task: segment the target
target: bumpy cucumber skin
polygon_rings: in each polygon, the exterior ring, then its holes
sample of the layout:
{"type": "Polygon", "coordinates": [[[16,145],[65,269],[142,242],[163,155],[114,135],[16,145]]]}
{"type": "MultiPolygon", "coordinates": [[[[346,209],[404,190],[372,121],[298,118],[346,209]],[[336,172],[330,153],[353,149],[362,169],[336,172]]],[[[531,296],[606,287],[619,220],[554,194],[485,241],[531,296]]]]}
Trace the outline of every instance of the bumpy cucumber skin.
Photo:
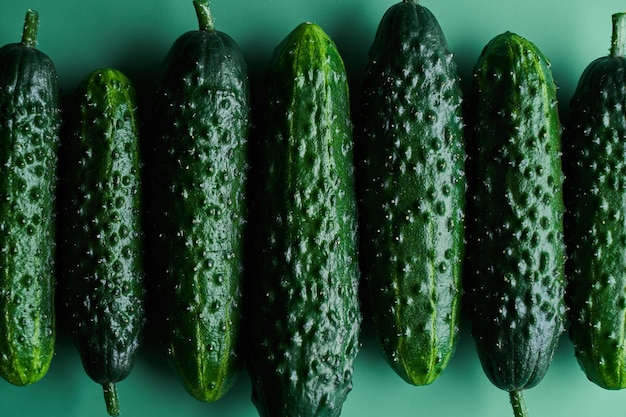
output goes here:
{"type": "Polygon", "coordinates": [[[396,372],[408,382],[417,385],[429,384],[439,376],[454,353],[459,335],[462,263],[464,254],[465,162],[461,93],[456,66],[438,22],[429,10],[412,2],[402,2],[391,7],[382,18],[370,52],[364,80],[361,112],[359,182],[364,267],[376,331],[385,356],[396,372]]]}
{"type": "Polygon", "coordinates": [[[235,41],[227,35],[217,30],[198,30],[185,33],[174,42],[165,60],[154,107],[156,191],[158,200],[156,227],[166,263],[159,277],[165,318],[164,345],[170,362],[187,390],[197,399],[209,402],[221,398],[233,384],[243,362],[237,351],[241,311],[241,292],[243,268],[244,228],[246,220],[247,143],[251,126],[248,75],[246,63],[235,41]]]}
{"type": "Polygon", "coordinates": [[[358,294],[359,279],[352,132],[345,68],[334,43],[318,25],[304,22],[293,30],[275,50],[268,76],[267,133],[265,137],[264,164],[265,168],[262,209],[261,275],[258,282],[253,329],[254,345],[250,352],[248,365],[253,387],[253,401],[261,416],[338,416],[352,385],[353,362],[358,350],[358,337],[361,318],[358,294]]]}
{"type": "Polygon", "coordinates": [[[46,55],[33,47],[22,43],[15,43],[0,48],[0,147],[0,165],[2,169],[0,177],[0,375],[14,385],[26,385],[38,381],[46,374],[53,356],[56,332],[54,302],[55,197],[57,182],[57,156],[60,123],[59,96],[56,71],[52,62],[46,55]]]}
{"type": "Polygon", "coordinates": [[[472,330],[481,362],[487,375],[496,386],[504,390],[513,391],[529,388],[540,382],[548,368],[564,328],[565,306],[564,302],[563,183],[561,160],[561,127],[557,110],[556,91],[547,59],[531,42],[513,33],[507,32],[496,37],[486,46],[476,64],[468,104],[468,152],[471,158],[468,167],[469,198],[467,219],[469,228],[467,289],[472,330]]]}
{"type": "Polygon", "coordinates": [[[87,374],[99,384],[115,383],[126,378],[132,369],[140,343],[145,319],[145,290],[142,264],[139,135],[135,92],[130,80],[122,73],[113,69],[101,69],[93,72],[84,78],[76,89],[69,119],[71,133],[63,145],[64,174],[62,180],[63,238],[60,252],[64,254],[63,273],[62,299],[69,318],[72,335],[87,374]]]}
{"type": "Polygon", "coordinates": [[[623,111],[626,106],[626,57],[608,56],[596,59],[584,70],[571,102],[570,121],[565,131],[566,155],[566,184],[568,208],[566,235],[570,255],[568,297],[570,324],[569,332],[579,364],[590,380],[606,389],[626,389],[626,341],[624,337],[626,326],[626,298],[624,294],[626,283],[624,251],[626,243],[626,221],[624,216],[626,177],[626,146],[624,140],[626,133],[626,119],[623,111]]]}

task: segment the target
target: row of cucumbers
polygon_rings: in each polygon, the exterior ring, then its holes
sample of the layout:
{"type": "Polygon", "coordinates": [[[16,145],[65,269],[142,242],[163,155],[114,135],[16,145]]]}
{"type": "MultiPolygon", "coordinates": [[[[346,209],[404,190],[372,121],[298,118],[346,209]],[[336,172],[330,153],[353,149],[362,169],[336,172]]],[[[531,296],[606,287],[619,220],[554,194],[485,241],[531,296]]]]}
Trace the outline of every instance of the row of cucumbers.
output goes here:
{"type": "Polygon", "coordinates": [[[515,415],[526,416],[522,391],[541,382],[567,324],[580,365],[591,380],[608,390],[626,387],[626,71],[626,14],[615,14],[611,55],[595,60],[585,71],[571,103],[571,120],[563,135],[549,62],[533,43],[508,31],[490,41],[477,61],[468,97],[463,102],[456,65],[434,15],[414,0],[405,0],[389,8],[380,23],[370,54],[353,129],[345,67],[334,43],[316,24],[302,23],[276,48],[267,77],[267,98],[257,141],[252,140],[250,88],[245,60],[234,40],[214,27],[207,0],[194,0],[200,28],[179,36],[166,56],[148,121],[140,124],[132,82],[116,69],[102,69],[89,74],[77,88],[62,123],[54,65],[36,46],[38,13],[27,12],[22,42],[0,48],[0,375],[15,385],[33,384],[47,373],[55,345],[55,292],[89,377],[102,385],[109,414],[120,412],[115,385],[131,372],[147,317],[154,322],[169,360],[186,389],[199,400],[214,401],[226,394],[245,361],[253,384],[252,398],[261,416],[338,416],[352,385],[353,362],[358,352],[361,320],[359,281],[362,272],[381,349],[395,371],[410,384],[429,385],[443,372],[457,345],[462,307],[467,311],[483,368],[494,385],[509,392],[515,415]]]}

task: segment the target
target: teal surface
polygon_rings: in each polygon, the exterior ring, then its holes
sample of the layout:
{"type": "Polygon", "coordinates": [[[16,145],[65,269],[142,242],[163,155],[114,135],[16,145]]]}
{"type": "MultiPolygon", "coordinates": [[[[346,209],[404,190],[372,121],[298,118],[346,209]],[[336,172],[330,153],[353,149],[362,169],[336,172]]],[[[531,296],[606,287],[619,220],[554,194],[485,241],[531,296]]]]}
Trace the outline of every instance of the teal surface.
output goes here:
{"type": "MultiPolygon", "coordinates": [[[[123,71],[134,81],[140,94],[149,92],[162,59],[177,36],[197,26],[191,0],[61,0],[0,0],[0,44],[19,41],[26,8],[34,8],[40,13],[39,48],[50,56],[56,64],[64,94],[69,94],[83,76],[99,67],[114,67],[123,71]]],[[[564,121],[567,117],[569,101],[583,68],[595,58],[607,54],[610,45],[611,15],[621,10],[615,0],[529,0],[522,2],[506,0],[443,1],[423,0],[423,4],[437,16],[459,65],[463,84],[467,88],[472,67],[484,45],[497,34],[509,29],[533,41],[551,59],[564,121]]],[[[470,416],[491,417],[512,416],[507,394],[493,387],[483,374],[467,324],[463,323],[461,343],[444,374],[429,387],[409,386],[393,373],[378,351],[366,320],[362,338],[363,346],[355,364],[354,386],[344,406],[343,417],[395,416],[470,416]]],[[[371,42],[380,18],[393,1],[369,0],[214,0],[212,6],[217,28],[229,34],[239,43],[250,66],[253,88],[261,86],[273,48],[299,23],[309,20],[318,23],[334,38],[345,60],[352,89],[357,94],[371,42]]],[[[258,415],[250,400],[250,382],[244,372],[231,392],[214,404],[199,403],[184,390],[153,340],[148,338],[132,374],[118,386],[123,416],[222,416],[245,417],[258,415]]],[[[28,387],[15,387],[0,380],[0,417],[40,417],[106,416],[101,389],[84,374],[78,355],[65,334],[61,332],[51,369],[44,379],[28,387]]],[[[553,364],[542,382],[525,393],[530,416],[604,416],[622,416],[626,405],[626,391],[605,391],[588,381],[578,366],[569,339],[563,337],[553,364]]]]}

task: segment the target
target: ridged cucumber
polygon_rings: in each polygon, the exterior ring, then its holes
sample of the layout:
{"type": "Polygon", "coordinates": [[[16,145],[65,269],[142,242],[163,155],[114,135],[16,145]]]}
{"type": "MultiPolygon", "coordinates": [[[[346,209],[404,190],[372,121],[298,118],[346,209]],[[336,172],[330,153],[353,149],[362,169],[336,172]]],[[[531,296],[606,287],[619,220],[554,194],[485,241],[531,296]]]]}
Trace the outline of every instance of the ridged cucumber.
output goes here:
{"type": "Polygon", "coordinates": [[[464,256],[465,152],[461,101],[462,97],[456,65],[448,49],[445,37],[434,15],[426,8],[411,0],[405,0],[391,7],[382,18],[370,52],[363,85],[361,108],[360,150],[358,177],[361,214],[363,259],[376,332],[386,358],[397,373],[408,382],[417,385],[429,384],[439,376],[453,355],[459,336],[462,261],[464,256]]]}
{"type": "Polygon", "coordinates": [[[565,250],[563,239],[563,176],[561,162],[561,127],[557,106],[556,89],[548,60],[533,43],[515,33],[507,32],[497,36],[485,47],[474,68],[474,75],[467,107],[469,165],[468,170],[469,195],[467,220],[469,226],[467,290],[472,331],[482,365],[489,379],[498,387],[509,392],[517,416],[524,411],[522,391],[539,383],[547,371],[564,328],[565,310],[564,297],[565,281],[564,272],[565,250]]]}
{"type": "Polygon", "coordinates": [[[352,384],[353,364],[359,345],[358,339],[361,316],[358,295],[357,217],[354,178],[352,133],[347,80],[344,64],[333,41],[318,25],[304,22],[295,28],[275,49],[267,78],[268,98],[265,116],[267,127],[263,141],[264,150],[261,163],[264,167],[260,222],[262,239],[260,244],[261,272],[257,284],[252,327],[254,340],[248,362],[253,388],[253,400],[261,416],[338,416],[352,384]]]}
{"type": "Polygon", "coordinates": [[[145,318],[144,297],[145,289],[142,265],[139,137],[135,90],[131,82],[123,73],[113,69],[101,69],[88,74],[77,87],[68,120],[70,135],[63,145],[62,209],[63,237],[61,243],[63,284],[59,291],[66,309],[73,338],[81,357],[84,368],[92,379],[103,386],[108,412],[112,415],[119,415],[119,408],[115,384],[127,377],[132,370],[140,343],[145,318]]]}
{"type": "Polygon", "coordinates": [[[38,27],[38,14],[30,9],[26,15],[22,43],[7,44],[0,49],[0,152],[0,164],[2,171],[0,178],[0,375],[13,384],[24,385],[38,381],[47,373],[54,353],[56,331],[54,301],[55,198],[57,179],[57,156],[60,122],[59,93],[55,68],[49,57],[35,47],[38,27]]]}
{"type": "Polygon", "coordinates": [[[170,362],[188,391],[196,398],[203,401],[214,401],[223,396],[232,385],[243,363],[237,351],[240,328],[244,233],[246,216],[247,144],[251,127],[248,71],[246,63],[239,48],[232,38],[214,28],[207,0],[194,0],[200,28],[181,35],[174,43],[165,59],[154,106],[154,158],[152,171],[156,173],[156,221],[154,229],[158,230],[165,264],[158,277],[164,315],[163,342],[170,362]]]}
{"type": "Polygon", "coordinates": [[[624,140],[626,133],[626,119],[624,113],[626,105],[626,13],[613,14],[613,40],[610,55],[598,58],[589,64],[582,74],[571,102],[570,119],[565,132],[566,154],[566,183],[568,210],[566,234],[570,259],[570,280],[567,299],[570,307],[570,323],[569,334],[574,346],[577,359],[588,378],[599,386],[608,389],[626,389],[626,298],[624,292],[626,284],[626,260],[624,256],[626,237],[625,209],[626,205],[626,148],[624,140]]]}

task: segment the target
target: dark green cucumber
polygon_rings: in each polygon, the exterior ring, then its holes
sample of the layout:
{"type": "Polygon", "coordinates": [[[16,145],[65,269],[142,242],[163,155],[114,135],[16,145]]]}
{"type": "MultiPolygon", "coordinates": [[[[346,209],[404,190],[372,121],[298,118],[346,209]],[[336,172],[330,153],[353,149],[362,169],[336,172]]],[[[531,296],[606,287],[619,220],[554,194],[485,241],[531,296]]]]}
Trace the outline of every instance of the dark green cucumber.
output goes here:
{"type": "Polygon", "coordinates": [[[462,261],[464,252],[465,152],[461,103],[462,98],[456,66],[437,20],[429,10],[411,0],[406,0],[391,7],[382,18],[370,52],[364,80],[361,113],[360,161],[358,175],[361,212],[363,260],[376,332],[386,358],[397,373],[408,382],[417,385],[429,384],[439,376],[453,355],[459,335],[462,261]]]}
{"type": "Polygon", "coordinates": [[[68,123],[71,134],[63,144],[62,211],[64,237],[61,243],[63,273],[62,299],[69,317],[72,335],[87,373],[92,379],[103,386],[108,410],[111,415],[119,414],[115,383],[125,379],[132,370],[140,343],[145,317],[144,298],[145,286],[142,266],[139,138],[135,91],[131,82],[125,75],[115,69],[102,69],[89,73],[77,87],[68,123]]]}
{"type": "Polygon", "coordinates": [[[166,258],[161,286],[165,314],[164,343],[168,358],[187,390],[199,400],[214,401],[223,396],[232,385],[242,363],[237,351],[240,324],[244,226],[246,218],[247,143],[251,125],[250,118],[249,85],[246,63],[235,41],[224,33],[214,29],[206,0],[195,0],[195,4],[201,28],[184,34],[175,41],[165,60],[154,107],[157,183],[159,218],[156,223],[166,258]]]}
{"type": "Polygon", "coordinates": [[[577,359],[588,378],[599,386],[608,389],[626,389],[626,298],[624,291],[626,284],[626,260],[624,256],[626,241],[626,144],[624,140],[626,133],[626,119],[624,112],[626,105],[626,13],[613,14],[613,44],[610,55],[596,59],[584,70],[571,102],[570,119],[565,132],[567,170],[566,181],[568,216],[566,235],[570,257],[570,280],[567,299],[570,307],[570,323],[569,334],[574,346],[577,359]]]}
{"type": "Polygon", "coordinates": [[[26,15],[22,42],[3,46],[0,50],[0,152],[1,173],[0,178],[0,375],[13,384],[24,385],[37,381],[46,374],[54,354],[55,332],[54,291],[55,199],[57,176],[57,153],[60,123],[59,96],[55,67],[49,57],[35,48],[39,14],[29,9],[26,15]]]}
{"type": "Polygon", "coordinates": [[[563,178],[561,163],[561,127],[557,108],[556,89],[548,60],[534,44],[516,34],[505,32],[490,41],[477,61],[467,107],[469,165],[468,170],[469,195],[467,220],[469,229],[467,290],[472,331],[483,368],[493,384],[509,392],[517,415],[522,415],[522,391],[539,383],[547,371],[564,328],[565,303],[564,299],[563,178]]]}
{"type": "Polygon", "coordinates": [[[254,343],[248,361],[253,388],[253,401],[261,416],[338,416],[352,384],[353,362],[358,350],[358,337],[361,318],[358,294],[359,277],[356,228],[356,200],[354,186],[352,138],[347,79],[343,62],[334,43],[318,25],[304,22],[293,30],[275,50],[268,74],[267,130],[264,139],[263,164],[265,168],[261,207],[261,268],[253,320],[254,343]]]}

